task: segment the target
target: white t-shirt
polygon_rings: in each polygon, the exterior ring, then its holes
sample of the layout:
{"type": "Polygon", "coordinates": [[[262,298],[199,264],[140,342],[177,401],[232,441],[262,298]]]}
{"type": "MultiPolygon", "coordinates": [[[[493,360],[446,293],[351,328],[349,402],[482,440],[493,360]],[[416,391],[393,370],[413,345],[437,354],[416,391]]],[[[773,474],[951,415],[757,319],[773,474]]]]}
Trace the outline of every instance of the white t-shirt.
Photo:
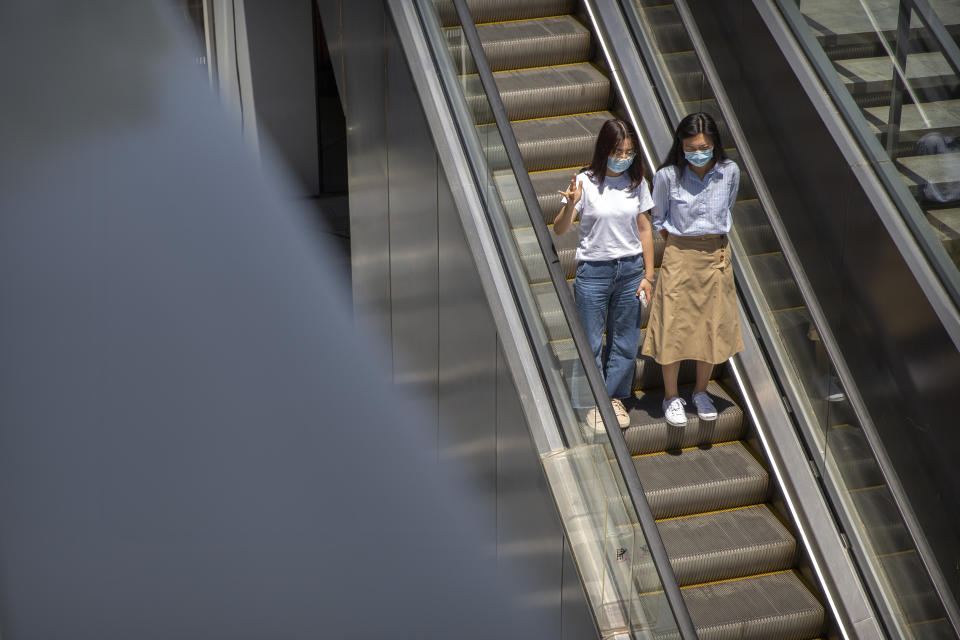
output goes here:
{"type": "MultiPolygon", "coordinates": [[[[645,179],[634,189],[629,189],[631,178],[626,172],[616,177],[607,176],[601,190],[585,171],[577,175],[577,182],[582,185],[582,196],[574,208],[580,215],[579,240],[576,256],[577,261],[609,260],[641,254],[642,250],[637,222],[637,215],[653,208],[654,203],[645,179]]],[[[561,196],[561,201],[565,204],[567,199],[561,196]]]]}

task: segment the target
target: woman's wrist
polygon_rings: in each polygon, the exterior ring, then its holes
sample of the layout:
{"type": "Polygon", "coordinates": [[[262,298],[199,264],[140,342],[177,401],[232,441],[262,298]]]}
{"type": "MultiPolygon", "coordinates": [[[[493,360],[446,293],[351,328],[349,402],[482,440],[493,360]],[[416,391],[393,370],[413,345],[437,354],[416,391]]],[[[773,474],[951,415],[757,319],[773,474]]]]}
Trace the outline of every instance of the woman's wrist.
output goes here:
{"type": "Polygon", "coordinates": [[[652,285],[653,285],[655,284],[654,280],[646,276],[645,275],[643,279],[650,283],[652,285]]]}

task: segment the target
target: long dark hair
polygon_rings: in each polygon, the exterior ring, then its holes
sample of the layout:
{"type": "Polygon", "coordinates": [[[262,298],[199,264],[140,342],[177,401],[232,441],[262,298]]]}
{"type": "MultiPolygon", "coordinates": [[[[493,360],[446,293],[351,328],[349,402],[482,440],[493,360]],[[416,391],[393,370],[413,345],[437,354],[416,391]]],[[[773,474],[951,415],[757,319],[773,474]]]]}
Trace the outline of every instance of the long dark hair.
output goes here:
{"type": "Polygon", "coordinates": [[[680,172],[689,164],[685,157],[683,149],[683,139],[693,137],[701,133],[711,138],[713,142],[713,157],[718,164],[725,162],[727,158],[716,122],[710,114],[703,112],[696,112],[688,115],[681,120],[676,130],[671,148],[659,169],[669,166],[676,166],[680,172]]]}
{"type": "MultiPolygon", "coordinates": [[[[604,122],[598,134],[592,160],[583,170],[587,171],[589,176],[597,182],[599,187],[603,187],[606,178],[607,162],[608,158],[622,141],[629,137],[632,142],[635,154],[639,154],[640,144],[637,133],[629,123],[618,119],[611,119],[604,122]]],[[[644,162],[636,157],[626,172],[631,178],[630,189],[637,188],[645,176],[644,162]]]]}

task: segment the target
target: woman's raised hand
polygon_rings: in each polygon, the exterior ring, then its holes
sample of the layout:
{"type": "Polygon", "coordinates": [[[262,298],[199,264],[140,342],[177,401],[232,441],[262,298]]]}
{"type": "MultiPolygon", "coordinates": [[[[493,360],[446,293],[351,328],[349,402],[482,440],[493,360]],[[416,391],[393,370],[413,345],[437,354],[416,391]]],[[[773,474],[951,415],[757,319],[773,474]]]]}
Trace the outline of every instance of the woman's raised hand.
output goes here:
{"type": "Polygon", "coordinates": [[[567,191],[558,191],[567,201],[576,205],[582,197],[582,185],[577,180],[577,174],[574,174],[567,191]]]}

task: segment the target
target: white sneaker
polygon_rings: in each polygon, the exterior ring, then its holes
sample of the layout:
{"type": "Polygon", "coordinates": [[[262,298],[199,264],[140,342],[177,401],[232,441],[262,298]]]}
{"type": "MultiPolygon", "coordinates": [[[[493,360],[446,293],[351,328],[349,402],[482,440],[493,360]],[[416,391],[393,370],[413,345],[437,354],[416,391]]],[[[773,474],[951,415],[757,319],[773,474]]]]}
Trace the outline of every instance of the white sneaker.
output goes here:
{"type": "Polygon", "coordinates": [[[586,435],[589,436],[605,433],[605,427],[601,416],[597,408],[593,407],[587,412],[585,421],[586,435]]]}
{"type": "Polygon", "coordinates": [[[612,401],[612,405],[620,427],[624,428],[629,426],[631,421],[628,412],[623,403],[620,399],[614,398],[612,401]]]}
{"type": "Polygon", "coordinates": [[[663,401],[664,416],[668,424],[679,427],[685,426],[687,421],[684,407],[686,403],[681,397],[675,397],[671,399],[663,401]]]}
{"type": "Polygon", "coordinates": [[[707,392],[698,392],[693,395],[692,400],[696,407],[698,416],[702,420],[711,421],[716,419],[718,415],[716,408],[707,392]]]}

